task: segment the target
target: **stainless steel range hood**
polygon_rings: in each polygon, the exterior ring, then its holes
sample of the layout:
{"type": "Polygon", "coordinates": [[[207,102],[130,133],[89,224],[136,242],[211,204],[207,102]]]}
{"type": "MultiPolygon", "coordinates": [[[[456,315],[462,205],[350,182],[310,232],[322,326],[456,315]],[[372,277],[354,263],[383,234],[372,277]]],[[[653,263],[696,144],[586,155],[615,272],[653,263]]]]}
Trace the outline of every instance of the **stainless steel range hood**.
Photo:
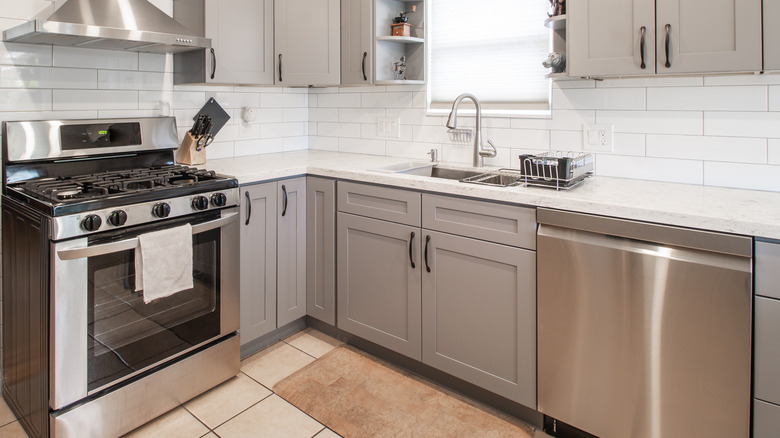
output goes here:
{"type": "Polygon", "coordinates": [[[28,22],[9,29],[3,32],[3,41],[8,42],[30,43],[103,49],[158,53],[173,53],[211,47],[211,40],[195,34],[146,0],[66,0],[50,16],[38,17],[28,22]]]}

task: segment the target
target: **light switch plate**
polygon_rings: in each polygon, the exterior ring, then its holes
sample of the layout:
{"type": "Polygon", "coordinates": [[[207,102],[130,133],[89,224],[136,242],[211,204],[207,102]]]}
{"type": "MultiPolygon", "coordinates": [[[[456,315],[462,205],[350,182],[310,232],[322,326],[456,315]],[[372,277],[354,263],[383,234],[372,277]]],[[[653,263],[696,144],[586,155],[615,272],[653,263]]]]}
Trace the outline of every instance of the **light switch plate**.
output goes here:
{"type": "Polygon", "coordinates": [[[377,117],[377,137],[400,138],[400,118],[396,117],[377,117]]]}
{"type": "Polygon", "coordinates": [[[583,125],[583,146],[585,150],[597,152],[609,152],[613,151],[613,144],[614,130],[613,125],[605,124],[595,124],[593,125],[583,125]]]}

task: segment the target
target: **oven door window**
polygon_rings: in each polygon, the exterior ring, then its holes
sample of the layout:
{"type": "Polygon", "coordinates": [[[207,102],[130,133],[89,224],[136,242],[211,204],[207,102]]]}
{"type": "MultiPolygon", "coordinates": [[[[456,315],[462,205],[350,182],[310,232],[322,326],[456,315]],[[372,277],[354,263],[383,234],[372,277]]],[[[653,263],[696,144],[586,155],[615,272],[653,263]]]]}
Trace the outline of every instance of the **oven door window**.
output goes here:
{"type": "Polygon", "coordinates": [[[193,288],[144,304],[143,292],[135,292],[135,266],[134,249],[88,258],[88,391],[91,392],[152,366],[219,336],[220,328],[220,229],[215,229],[193,235],[193,288]]]}

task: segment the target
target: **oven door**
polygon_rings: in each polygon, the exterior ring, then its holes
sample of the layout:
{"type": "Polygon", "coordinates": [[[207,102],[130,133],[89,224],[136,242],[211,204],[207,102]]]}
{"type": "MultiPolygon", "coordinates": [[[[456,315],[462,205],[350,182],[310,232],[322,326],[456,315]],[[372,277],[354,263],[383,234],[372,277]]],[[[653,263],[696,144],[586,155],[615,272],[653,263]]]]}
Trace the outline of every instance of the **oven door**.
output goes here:
{"type": "Polygon", "coordinates": [[[50,365],[51,407],[56,410],[131,379],[234,332],[238,329],[239,302],[238,279],[238,208],[232,208],[154,224],[52,244],[52,271],[50,365]],[[138,246],[138,235],[184,224],[193,225],[193,288],[145,304],[142,292],[135,292],[135,250],[138,246]]]}

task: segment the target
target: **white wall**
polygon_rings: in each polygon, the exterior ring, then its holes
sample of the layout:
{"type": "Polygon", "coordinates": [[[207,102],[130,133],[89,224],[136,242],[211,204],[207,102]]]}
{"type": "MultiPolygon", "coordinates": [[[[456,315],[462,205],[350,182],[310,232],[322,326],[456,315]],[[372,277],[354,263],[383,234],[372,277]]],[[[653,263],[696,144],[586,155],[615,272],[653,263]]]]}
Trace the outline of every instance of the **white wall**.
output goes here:
{"type": "MultiPolygon", "coordinates": [[[[551,150],[583,150],[582,124],[604,123],[614,125],[615,141],[613,152],[596,154],[597,174],[602,175],[776,191],[780,191],[780,75],[761,75],[744,75],[605,80],[601,82],[586,80],[556,82],[553,87],[552,117],[548,119],[483,118],[483,137],[494,141],[500,151],[496,158],[487,160],[486,164],[507,167],[518,167],[518,154],[551,150]]],[[[310,95],[310,148],[335,150],[424,159],[431,148],[440,149],[442,161],[470,164],[473,146],[454,144],[449,141],[444,124],[447,116],[425,116],[425,88],[421,86],[313,89],[310,95]],[[376,137],[376,117],[401,117],[401,138],[389,139],[376,137]]],[[[461,108],[466,109],[471,105],[467,100],[461,108]]]]}

